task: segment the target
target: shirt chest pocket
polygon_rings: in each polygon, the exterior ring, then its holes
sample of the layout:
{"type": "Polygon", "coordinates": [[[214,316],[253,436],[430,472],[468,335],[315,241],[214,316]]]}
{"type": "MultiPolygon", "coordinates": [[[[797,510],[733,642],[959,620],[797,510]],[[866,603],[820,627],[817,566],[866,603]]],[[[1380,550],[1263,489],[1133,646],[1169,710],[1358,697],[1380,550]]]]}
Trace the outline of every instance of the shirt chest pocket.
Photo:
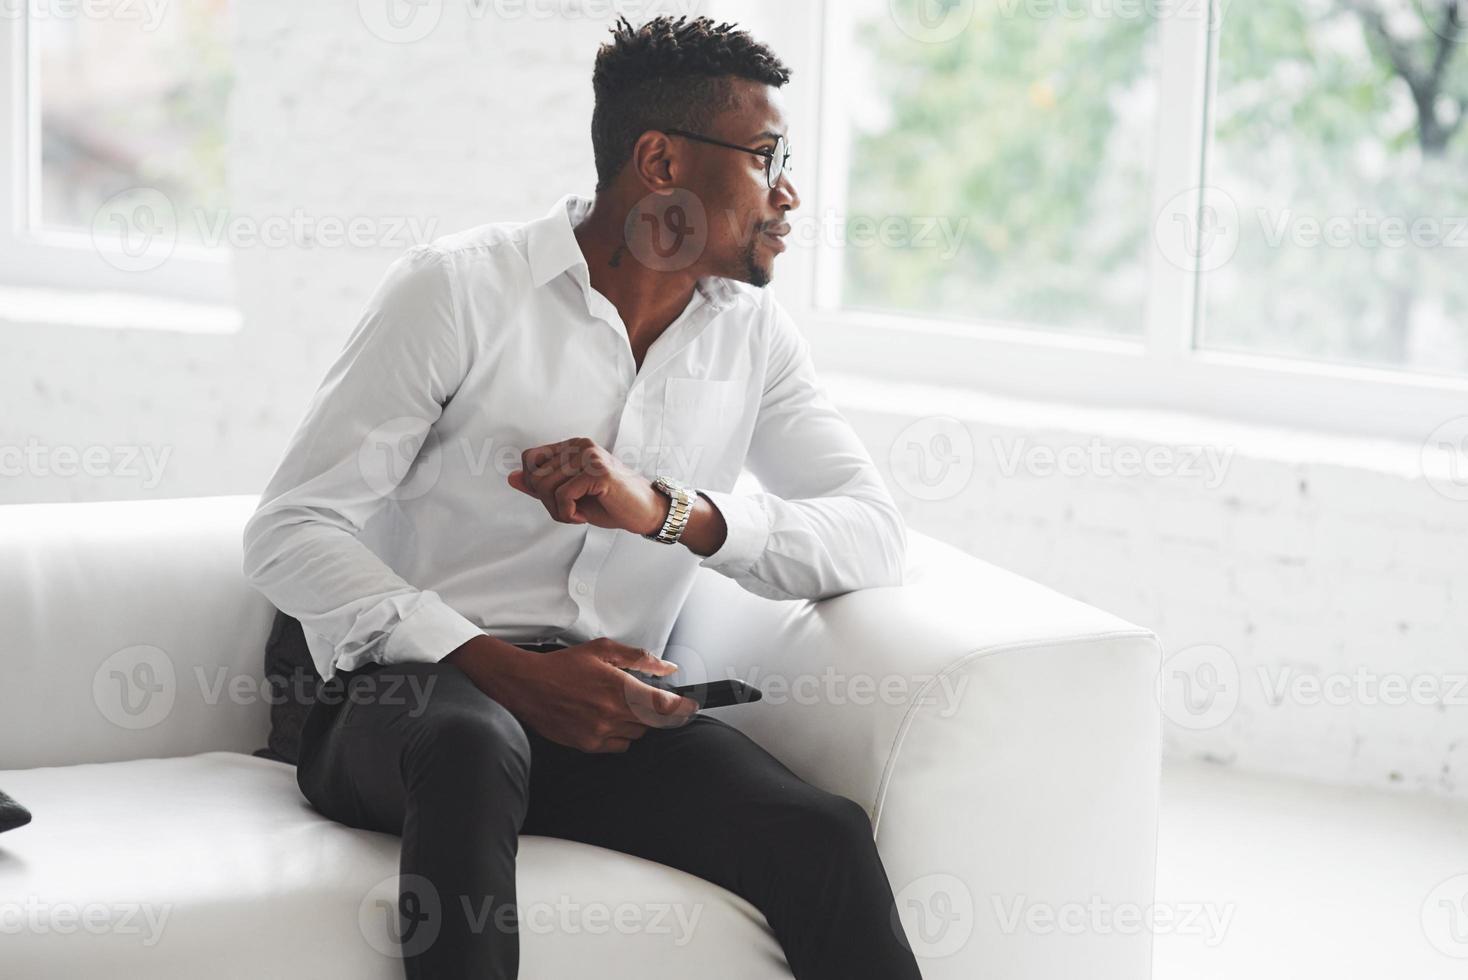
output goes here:
{"type": "Polygon", "coordinates": [[[744,423],[749,407],[748,379],[714,380],[675,377],[667,379],[662,408],[662,434],[658,455],[658,472],[693,485],[711,489],[731,489],[743,465],[747,443],[744,423]]]}

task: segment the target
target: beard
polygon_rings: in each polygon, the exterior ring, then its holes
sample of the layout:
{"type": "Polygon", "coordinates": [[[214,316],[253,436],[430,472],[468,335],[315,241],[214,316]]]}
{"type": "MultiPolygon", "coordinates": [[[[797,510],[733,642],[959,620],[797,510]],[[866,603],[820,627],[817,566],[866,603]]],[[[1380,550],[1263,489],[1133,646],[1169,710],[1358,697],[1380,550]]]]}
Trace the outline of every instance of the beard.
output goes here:
{"type": "Polygon", "coordinates": [[[760,238],[757,234],[750,239],[741,256],[743,268],[742,273],[738,278],[758,288],[764,288],[771,280],[770,270],[761,265],[758,258],[758,247],[760,238]]]}

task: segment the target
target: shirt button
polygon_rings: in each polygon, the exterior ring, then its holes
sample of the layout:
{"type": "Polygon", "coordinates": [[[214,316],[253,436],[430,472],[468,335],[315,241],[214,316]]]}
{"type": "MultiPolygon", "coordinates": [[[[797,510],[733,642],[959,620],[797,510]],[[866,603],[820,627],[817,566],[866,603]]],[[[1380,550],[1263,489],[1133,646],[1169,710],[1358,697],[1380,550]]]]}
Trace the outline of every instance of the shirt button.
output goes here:
{"type": "Polygon", "coordinates": [[[576,582],[575,589],[576,593],[583,596],[589,593],[589,586],[584,582],[576,582]]]}

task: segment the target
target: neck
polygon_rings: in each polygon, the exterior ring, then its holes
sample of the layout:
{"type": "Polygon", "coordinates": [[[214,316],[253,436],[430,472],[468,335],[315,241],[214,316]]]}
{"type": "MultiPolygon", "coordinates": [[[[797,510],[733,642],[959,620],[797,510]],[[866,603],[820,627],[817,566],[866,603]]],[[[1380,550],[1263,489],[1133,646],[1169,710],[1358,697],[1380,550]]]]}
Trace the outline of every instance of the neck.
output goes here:
{"type": "Polygon", "coordinates": [[[650,269],[636,257],[626,243],[624,228],[626,215],[631,212],[631,204],[605,200],[599,197],[581,223],[572,230],[588,266],[591,285],[613,304],[626,327],[634,350],[645,350],[690,303],[698,279],[697,264],[675,272],[650,269]]]}

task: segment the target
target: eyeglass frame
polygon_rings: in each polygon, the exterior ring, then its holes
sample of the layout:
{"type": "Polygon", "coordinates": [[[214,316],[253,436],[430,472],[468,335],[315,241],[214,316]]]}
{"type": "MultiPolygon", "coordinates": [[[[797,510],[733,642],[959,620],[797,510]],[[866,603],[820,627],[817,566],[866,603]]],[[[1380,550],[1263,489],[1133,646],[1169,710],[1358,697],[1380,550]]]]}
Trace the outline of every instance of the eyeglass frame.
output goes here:
{"type": "Polygon", "coordinates": [[[766,159],[766,174],[768,188],[773,189],[778,185],[780,180],[788,171],[788,161],[791,155],[788,139],[784,135],[776,137],[776,148],[771,150],[753,148],[680,129],[665,129],[665,133],[753,154],[766,159]],[[783,157],[780,162],[780,175],[774,176],[775,160],[779,149],[783,144],[784,150],[783,157]]]}

